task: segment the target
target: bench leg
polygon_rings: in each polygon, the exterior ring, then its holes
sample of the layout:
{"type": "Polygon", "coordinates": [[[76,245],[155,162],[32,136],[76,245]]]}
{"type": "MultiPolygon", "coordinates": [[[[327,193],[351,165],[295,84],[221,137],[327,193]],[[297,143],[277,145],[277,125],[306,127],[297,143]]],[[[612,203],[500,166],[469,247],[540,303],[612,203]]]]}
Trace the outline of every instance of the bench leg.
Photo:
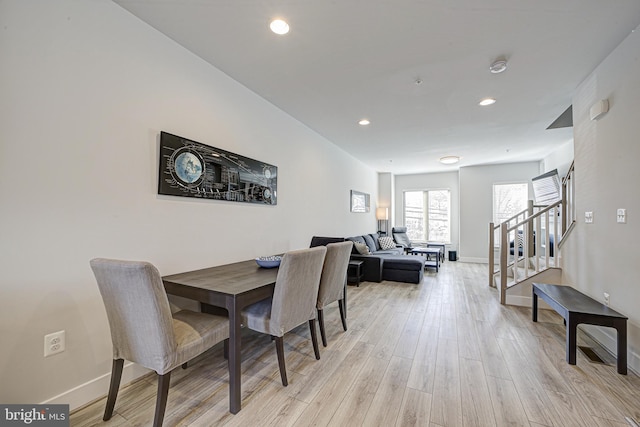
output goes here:
{"type": "Polygon", "coordinates": [[[568,364],[572,365],[576,365],[577,335],[577,323],[575,319],[570,316],[569,317],[566,323],[566,360],[568,364]]]}
{"type": "Polygon", "coordinates": [[[627,375],[627,341],[626,320],[618,321],[615,327],[617,331],[617,372],[623,375],[627,375]]]}

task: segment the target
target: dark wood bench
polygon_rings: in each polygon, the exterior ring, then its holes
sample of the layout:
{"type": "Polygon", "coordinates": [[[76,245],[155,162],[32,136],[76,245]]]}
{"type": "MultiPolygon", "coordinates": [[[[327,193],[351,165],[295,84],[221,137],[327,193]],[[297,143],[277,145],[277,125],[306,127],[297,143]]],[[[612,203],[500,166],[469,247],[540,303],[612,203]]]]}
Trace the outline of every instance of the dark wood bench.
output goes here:
{"type": "Polygon", "coordinates": [[[532,287],[533,291],[532,321],[537,323],[538,297],[542,298],[547,303],[564,318],[566,326],[566,362],[572,365],[576,365],[576,339],[577,325],[582,323],[615,328],[617,332],[617,373],[627,375],[627,317],[613,310],[601,303],[569,286],[534,283],[532,287]]]}

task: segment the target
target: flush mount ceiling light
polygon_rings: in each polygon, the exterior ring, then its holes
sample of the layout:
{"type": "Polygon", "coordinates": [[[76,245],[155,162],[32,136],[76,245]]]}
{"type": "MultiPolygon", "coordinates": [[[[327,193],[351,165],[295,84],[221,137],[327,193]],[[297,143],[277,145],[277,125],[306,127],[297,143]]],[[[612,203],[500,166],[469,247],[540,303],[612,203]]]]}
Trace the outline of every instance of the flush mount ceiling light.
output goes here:
{"type": "Polygon", "coordinates": [[[448,155],[450,156],[444,156],[439,159],[440,163],[448,165],[454,164],[460,161],[460,157],[458,156],[448,155]]]}
{"type": "Polygon", "coordinates": [[[496,99],[492,98],[484,98],[486,99],[482,99],[479,103],[480,106],[488,106],[494,104],[496,101],[496,99]]]}
{"type": "Polygon", "coordinates": [[[507,61],[504,59],[498,59],[492,63],[489,68],[490,72],[494,74],[496,74],[504,72],[507,68],[507,61]]]}
{"type": "Polygon", "coordinates": [[[284,20],[280,19],[274,19],[270,24],[269,26],[272,32],[279,35],[283,35],[288,33],[289,31],[289,25],[284,20]]]}
{"type": "Polygon", "coordinates": [[[370,124],[370,121],[367,119],[362,119],[358,121],[358,124],[362,126],[366,126],[370,124]]]}

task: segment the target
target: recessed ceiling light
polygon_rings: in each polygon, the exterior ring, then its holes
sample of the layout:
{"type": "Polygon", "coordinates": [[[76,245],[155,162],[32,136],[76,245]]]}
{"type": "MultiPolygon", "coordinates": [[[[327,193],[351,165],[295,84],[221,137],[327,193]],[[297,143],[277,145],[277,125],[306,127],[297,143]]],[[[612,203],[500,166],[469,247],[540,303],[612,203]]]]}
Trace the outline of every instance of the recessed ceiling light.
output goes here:
{"type": "Polygon", "coordinates": [[[371,124],[369,123],[371,122],[367,119],[361,119],[358,123],[359,125],[364,126],[371,124]]]}
{"type": "Polygon", "coordinates": [[[282,35],[287,34],[289,31],[289,25],[284,20],[280,19],[273,19],[275,20],[271,21],[270,26],[271,31],[277,34],[282,35]]]}
{"type": "Polygon", "coordinates": [[[444,164],[448,165],[457,163],[460,159],[460,157],[459,156],[455,156],[451,155],[449,156],[445,156],[440,158],[439,161],[443,164],[444,164]]]}
{"type": "Polygon", "coordinates": [[[479,103],[480,106],[486,106],[494,104],[496,101],[496,99],[492,98],[484,98],[486,99],[482,99],[479,103]]]}

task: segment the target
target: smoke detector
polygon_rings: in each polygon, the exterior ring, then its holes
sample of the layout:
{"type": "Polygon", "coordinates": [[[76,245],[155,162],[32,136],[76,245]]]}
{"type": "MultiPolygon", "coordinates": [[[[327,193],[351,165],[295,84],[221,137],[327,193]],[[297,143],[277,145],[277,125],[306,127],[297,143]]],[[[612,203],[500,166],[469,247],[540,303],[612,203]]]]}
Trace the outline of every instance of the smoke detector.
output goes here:
{"type": "Polygon", "coordinates": [[[498,59],[491,64],[489,68],[490,72],[494,74],[500,73],[504,72],[507,68],[507,61],[504,59],[498,59]]]}

